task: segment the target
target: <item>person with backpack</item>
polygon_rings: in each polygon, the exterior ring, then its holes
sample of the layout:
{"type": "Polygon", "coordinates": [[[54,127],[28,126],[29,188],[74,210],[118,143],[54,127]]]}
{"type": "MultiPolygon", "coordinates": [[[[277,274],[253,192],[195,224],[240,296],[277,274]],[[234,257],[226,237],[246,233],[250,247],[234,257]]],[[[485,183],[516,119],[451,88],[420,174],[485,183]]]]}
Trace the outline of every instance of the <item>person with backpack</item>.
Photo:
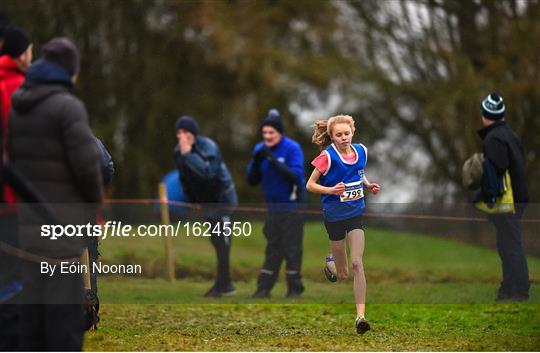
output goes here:
{"type": "Polygon", "coordinates": [[[513,195],[515,212],[506,214],[490,214],[489,218],[496,230],[497,247],[502,266],[502,279],[496,299],[500,301],[524,301],[528,299],[530,285],[527,262],[522,244],[522,231],[520,220],[529,199],[528,193],[526,163],[524,148],[520,139],[507,123],[505,119],[506,108],[502,97],[493,91],[481,103],[481,111],[483,128],[477,131],[483,142],[483,150],[484,158],[481,190],[474,200],[485,202],[488,207],[493,205],[504,189],[502,185],[505,174],[508,170],[511,183],[510,187],[513,195]]]}

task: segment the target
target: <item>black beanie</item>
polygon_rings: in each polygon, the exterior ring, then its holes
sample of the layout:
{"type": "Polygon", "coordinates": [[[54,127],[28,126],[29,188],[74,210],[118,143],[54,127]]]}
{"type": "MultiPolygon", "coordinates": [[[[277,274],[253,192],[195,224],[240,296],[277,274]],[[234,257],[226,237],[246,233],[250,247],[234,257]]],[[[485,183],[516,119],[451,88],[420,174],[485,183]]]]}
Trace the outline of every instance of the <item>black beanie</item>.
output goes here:
{"type": "Polygon", "coordinates": [[[43,46],[42,53],[42,57],[48,60],[56,63],[63,67],[69,74],[71,76],[78,74],[80,67],[80,56],[79,51],[73,42],[69,39],[65,37],[58,37],[52,39],[43,46]]]}
{"type": "Polygon", "coordinates": [[[176,131],[180,130],[178,129],[183,129],[190,132],[195,135],[199,135],[199,128],[197,123],[193,117],[184,115],[179,118],[178,119],[175,124],[176,131]]]}
{"type": "Polygon", "coordinates": [[[269,109],[267,118],[263,120],[260,124],[260,127],[261,131],[264,126],[270,126],[276,129],[279,133],[283,134],[284,130],[284,127],[280,117],[279,111],[276,109],[269,109]]]}
{"type": "Polygon", "coordinates": [[[482,116],[487,119],[492,120],[499,120],[504,118],[505,112],[505,106],[503,100],[503,98],[493,91],[492,93],[485,98],[482,102],[481,107],[482,116]]]}
{"type": "Polygon", "coordinates": [[[17,58],[26,51],[29,46],[32,42],[31,37],[21,29],[14,27],[6,27],[3,33],[4,41],[2,48],[0,52],[1,55],[7,55],[13,58],[17,58]]]}

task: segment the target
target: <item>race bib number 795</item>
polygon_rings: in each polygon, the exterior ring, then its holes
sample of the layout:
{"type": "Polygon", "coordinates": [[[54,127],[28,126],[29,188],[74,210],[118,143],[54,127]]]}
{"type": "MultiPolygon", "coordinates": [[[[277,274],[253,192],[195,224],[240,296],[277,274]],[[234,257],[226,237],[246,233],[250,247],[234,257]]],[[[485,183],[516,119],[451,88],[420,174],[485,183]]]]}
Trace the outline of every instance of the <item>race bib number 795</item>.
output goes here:
{"type": "Polygon", "coordinates": [[[345,189],[344,193],[340,196],[340,201],[343,202],[354,201],[360,199],[364,197],[363,189],[363,185],[362,181],[356,181],[358,182],[346,183],[345,185],[345,189]]]}

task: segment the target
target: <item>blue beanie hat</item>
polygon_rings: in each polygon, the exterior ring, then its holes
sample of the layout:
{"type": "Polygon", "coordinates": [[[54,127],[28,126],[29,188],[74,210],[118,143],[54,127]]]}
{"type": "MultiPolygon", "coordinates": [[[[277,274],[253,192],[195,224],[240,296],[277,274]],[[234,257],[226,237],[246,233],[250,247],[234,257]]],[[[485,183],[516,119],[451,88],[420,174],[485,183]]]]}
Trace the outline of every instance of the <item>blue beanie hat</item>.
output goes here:
{"type": "Polygon", "coordinates": [[[270,126],[274,128],[279,132],[282,134],[284,132],[284,128],[283,124],[281,120],[280,114],[278,110],[273,108],[268,111],[268,115],[266,119],[265,119],[261,122],[260,127],[261,131],[264,126],[270,126]]]}
{"type": "Polygon", "coordinates": [[[199,135],[199,128],[197,123],[193,117],[185,115],[178,118],[178,119],[175,124],[176,131],[180,130],[178,129],[183,129],[190,132],[195,135],[199,135]]]}
{"type": "Polygon", "coordinates": [[[496,93],[494,91],[483,100],[481,104],[481,111],[484,118],[491,120],[499,120],[504,118],[505,110],[505,106],[503,100],[503,98],[496,93]]]}

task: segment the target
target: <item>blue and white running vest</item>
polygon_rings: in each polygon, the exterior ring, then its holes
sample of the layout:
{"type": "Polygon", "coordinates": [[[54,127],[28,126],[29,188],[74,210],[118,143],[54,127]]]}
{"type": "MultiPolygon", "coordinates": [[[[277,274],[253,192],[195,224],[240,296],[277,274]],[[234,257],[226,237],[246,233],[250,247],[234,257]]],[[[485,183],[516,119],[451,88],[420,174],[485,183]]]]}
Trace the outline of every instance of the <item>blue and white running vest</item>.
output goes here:
{"type": "Polygon", "coordinates": [[[356,161],[352,163],[347,163],[339,153],[336,147],[332,144],[323,151],[328,155],[329,164],[326,173],[321,176],[319,181],[321,186],[332,187],[341,182],[345,183],[346,187],[343,196],[336,195],[322,194],[321,197],[323,208],[323,214],[326,221],[333,222],[348,219],[362,214],[365,206],[363,188],[363,183],[364,171],[367,160],[367,150],[365,146],[361,144],[353,144],[351,145],[357,156],[356,161]]]}

